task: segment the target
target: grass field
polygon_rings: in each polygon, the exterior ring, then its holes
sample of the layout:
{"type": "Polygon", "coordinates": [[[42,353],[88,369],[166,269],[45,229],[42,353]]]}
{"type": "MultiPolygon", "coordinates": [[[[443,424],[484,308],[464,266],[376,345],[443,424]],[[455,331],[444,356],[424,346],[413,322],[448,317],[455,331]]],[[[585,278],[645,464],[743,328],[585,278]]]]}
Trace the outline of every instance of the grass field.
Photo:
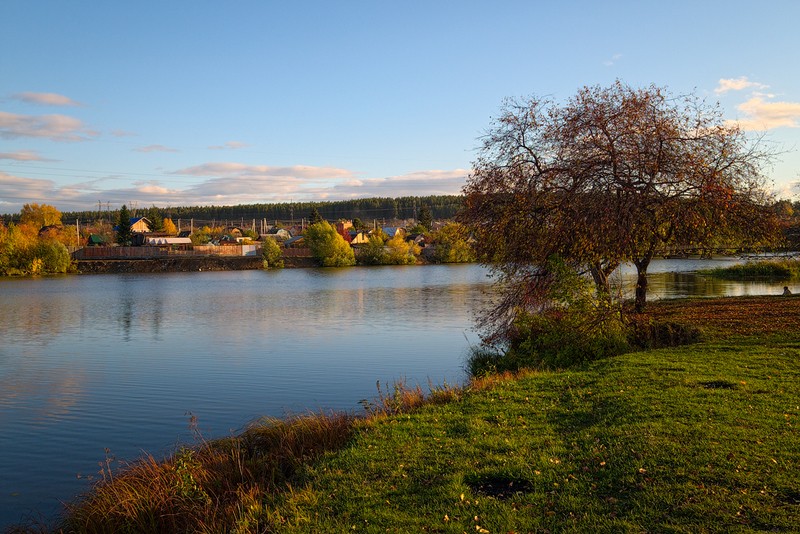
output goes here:
{"type": "Polygon", "coordinates": [[[461,388],[437,391],[426,403],[417,389],[378,397],[366,419],[343,414],[310,416],[286,422],[270,422],[239,437],[181,451],[167,463],[144,460],[100,487],[74,507],[63,531],[320,532],[705,532],[800,531],[800,296],[665,301],[651,306],[653,317],[698,325],[704,332],[704,341],[694,345],[626,354],[569,370],[491,377],[461,388]]]}

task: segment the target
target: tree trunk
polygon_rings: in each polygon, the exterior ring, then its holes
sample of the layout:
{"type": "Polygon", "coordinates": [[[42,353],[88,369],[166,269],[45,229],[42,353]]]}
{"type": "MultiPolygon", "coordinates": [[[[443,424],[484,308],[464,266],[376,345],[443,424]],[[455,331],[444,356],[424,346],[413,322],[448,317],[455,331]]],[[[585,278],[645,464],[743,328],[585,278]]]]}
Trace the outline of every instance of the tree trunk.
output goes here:
{"type": "Polygon", "coordinates": [[[649,254],[638,261],[633,262],[637,269],[637,281],[635,291],[635,313],[642,313],[646,307],[647,289],[648,285],[647,274],[647,269],[652,258],[652,254],[649,254]]]}
{"type": "Polygon", "coordinates": [[[600,267],[594,266],[590,266],[590,272],[594,281],[599,295],[606,296],[610,296],[610,285],[608,276],[600,267]]]}
{"type": "Polygon", "coordinates": [[[635,291],[635,313],[642,313],[646,305],[646,298],[648,281],[647,278],[646,270],[638,270],[637,281],[635,291]]]}

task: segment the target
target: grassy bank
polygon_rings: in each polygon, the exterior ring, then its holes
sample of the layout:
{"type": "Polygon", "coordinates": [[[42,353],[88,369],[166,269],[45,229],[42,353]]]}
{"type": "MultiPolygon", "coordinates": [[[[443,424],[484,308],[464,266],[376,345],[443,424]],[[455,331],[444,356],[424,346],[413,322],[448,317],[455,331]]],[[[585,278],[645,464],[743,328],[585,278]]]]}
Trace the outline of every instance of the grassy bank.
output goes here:
{"type": "Polygon", "coordinates": [[[748,263],[726,267],[701,271],[702,273],[717,278],[729,280],[758,279],[783,280],[787,281],[794,280],[800,280],[800,260],[794,259],[775,259],[748,263]]]}
{"type": "Polygon", "coordinates": [[[488,378],[463,388],[437,390],[425,402],[421,390],[399,390],[377,397],[365,419],[343,414],[309,416],[257,425],[240,436],[180,451],[166,463],[146,458],[122,473],[113,473],[84,500],[74,504],[62,530],[82,532],[155,531],[228,532],[646,532],[798,531],[800,519],[800,297],[763,297],[664,302],[652,307],[654,317],[694,323],[704,329],[703,344],[633,353],[592,363],[578,369],[488,378]]]}

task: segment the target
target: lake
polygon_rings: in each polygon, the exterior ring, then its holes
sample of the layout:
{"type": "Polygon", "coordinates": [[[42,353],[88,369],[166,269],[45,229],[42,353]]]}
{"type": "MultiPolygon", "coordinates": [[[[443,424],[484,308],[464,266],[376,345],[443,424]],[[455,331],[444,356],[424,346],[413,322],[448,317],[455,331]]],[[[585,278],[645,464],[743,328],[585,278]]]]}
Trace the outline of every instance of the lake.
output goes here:
{"type": "MultiPolygon", "coordinates": [[[[256,418],[325,409],[360,411],[359,401],[377,396],[377,381],[386,386],[404,380],[411,385],[462,383],[466,377],[464,363],[469,346],[479,340],[472,328],[475,313],[489,302],[491,282],[486,270],[476,265],[439,266],[147,274],[71,276],[0,280],[0,473],[0,529],[28,517],[50,518],[61,508],[59,503],[87,490],[106,460],[135,459],[146,451],[160,457],[195,439],[189,419],[196,416],[201,436],[211,438],[234,434],[256,418]]],[[[780,294],[783,284],[716,281],[691,273],[696,269],[729,264],[737,260],[656,260],[651,267],[651,298],[700,295],[780,294]]],[[[629,290],[636,275],[624,267],[616,278],[629,290]]]]}

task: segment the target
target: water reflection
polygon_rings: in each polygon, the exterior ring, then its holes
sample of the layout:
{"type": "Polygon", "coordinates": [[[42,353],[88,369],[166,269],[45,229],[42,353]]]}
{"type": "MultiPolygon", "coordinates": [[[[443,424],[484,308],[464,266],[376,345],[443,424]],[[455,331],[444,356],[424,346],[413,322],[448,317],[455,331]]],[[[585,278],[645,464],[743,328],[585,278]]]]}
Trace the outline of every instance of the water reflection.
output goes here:
{"type": "MultiPolygon", "coordinates": [[[[781,295],[785,281],[758,281],[724,280],[703,274],[698,271],[725,267],[746,262],[742,258],[721,257],[713,259],[663,260],[653,260],[648,272],[648,299],[653,300],[668,298],[741,296],[760,295],[781,295]]],[[[633,266],[627,265],[620,268],[613,279],[624,298],[633,298],[636,281],[636,272],[633,266]]]]}

